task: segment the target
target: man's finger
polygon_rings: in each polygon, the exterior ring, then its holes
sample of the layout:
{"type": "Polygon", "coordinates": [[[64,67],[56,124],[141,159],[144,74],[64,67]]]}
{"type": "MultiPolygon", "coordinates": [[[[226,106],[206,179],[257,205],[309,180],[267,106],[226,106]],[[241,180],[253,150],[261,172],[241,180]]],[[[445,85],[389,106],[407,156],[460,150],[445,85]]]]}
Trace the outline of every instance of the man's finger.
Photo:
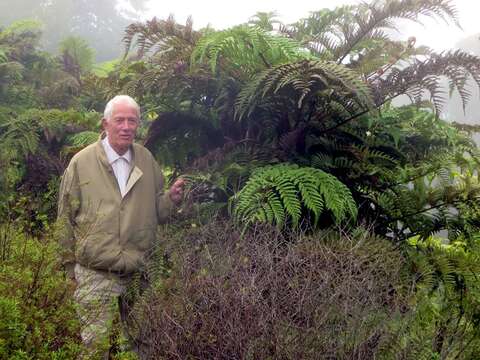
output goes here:
{"type": "Polygon", "coordinates": [[[174,184],[175,185],[181,186],[185,185],[185,179],[181,178],[180,178],[176,180],[174,184]]]}

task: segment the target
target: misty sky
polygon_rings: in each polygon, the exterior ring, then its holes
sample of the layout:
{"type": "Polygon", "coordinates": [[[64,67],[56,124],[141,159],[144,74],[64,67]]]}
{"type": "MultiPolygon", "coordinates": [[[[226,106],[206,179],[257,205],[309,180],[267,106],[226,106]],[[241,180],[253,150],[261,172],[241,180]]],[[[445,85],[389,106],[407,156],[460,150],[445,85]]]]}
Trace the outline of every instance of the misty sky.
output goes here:
{"type": "MultiPolygon", "coordinates": [[[[212,0],[195,1],[193,0],[171,1],[150,0],[150,8],[147,18],[155,16],[165,19],[171,12],[180,23],[185,21],[188,15],[192,15],[195,28],[203,27],[210,23],[214,28],[219,29],[246,22],[250,16],[259,11],[276,11],[279,15],[279,19],[285,23],[290,23],[308,15],[308,12],[327,7],[332,8],[341,5],[359,3],[355,1],[335,0],[323,1],[313,0],[287,1],[283,2],[278,0],[244,0],[235,2],[212,0]]],[[[456,41],[469,35],[480,33],[479,19],[480,15],[480,2],[469,0],[452,0],[458,10],[459,19],[462,25],[463,31],[453,24],[447,24],[440,19],[434,20],[426,19],[424,27],[407,22],[405,26],[406,30],[402,37],[416,36],[418,44],[428,45],[438,51],[449,49],[453,47],[456,41]]]]}

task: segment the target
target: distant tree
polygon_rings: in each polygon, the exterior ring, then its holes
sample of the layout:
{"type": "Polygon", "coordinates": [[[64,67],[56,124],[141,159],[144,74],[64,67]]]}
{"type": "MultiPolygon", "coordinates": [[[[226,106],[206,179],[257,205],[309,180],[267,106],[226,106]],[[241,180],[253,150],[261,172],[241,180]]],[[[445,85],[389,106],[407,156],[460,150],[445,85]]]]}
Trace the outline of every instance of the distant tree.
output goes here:
{"type": "Polygon", "coordinates": [[[276,12],[257,12],[256,14],[252,16],[248,22],[248,23],[261,28],[267,31],[272,31],[274,28],[274,24],[280,24],[280,21],[277,19],[278,15],[276,12]]]}
{"type": "Polygon", "coordinates": [[[79,37],[71,36],[61,41],[59,49],[62,63],[64,71],[70,74],[80,81],[80,76],[91,70],[94,62],[94,51],[89,46],[85,40],[79,37]]]}
{"type": "Polygon", "coordinates": [[[25,21],[14,22],[9,26],[0,30],[0,102],[5,105],[12,101],[18,102],[24,100],[28,101],[33,100],[28,94],[30,88],[39,83],[33,79],[31,70],[35,67],[44,62],[45,58],[37,52],[38,43],[41,35],[40,24],[34,21],[25,21]]]}
{"type": "Polygon", "coordinates": [[[85,53],[92,50],[84,50],[78,43],[76,46],[65,44],[65,51],[69,51],[71,55],[64,54],[65,58],[60,63],[58,58],[39,50],[39,43],[41,35],[41,28],[38,22],[25,20],[16,22],[4,29],[0,29],[0,103],[5,106],[35,107],[40,106],[66,108],[70,107],[78,94],[80,83],[79,73],[75,74],[74,68],[78,66],[78,60],[82,66],[78,69],[86,69],[91,66],[92,58],[90,53],[90,61],[85,53]],[[69,64],[70,68],[64,65],[69,64]]]}

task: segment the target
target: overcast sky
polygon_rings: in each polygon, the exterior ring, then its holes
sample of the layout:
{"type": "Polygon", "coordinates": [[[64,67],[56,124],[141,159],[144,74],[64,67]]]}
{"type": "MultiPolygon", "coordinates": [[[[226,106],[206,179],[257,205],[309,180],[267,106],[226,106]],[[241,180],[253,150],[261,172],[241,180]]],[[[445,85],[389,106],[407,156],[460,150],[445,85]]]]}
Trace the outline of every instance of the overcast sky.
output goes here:
{"type": "MultiPolygon", "coordinates": [[[[356,4],[356,1],[331,0],[327,1],[309,0],[290,1],[270,0],[245,0],[232,2],[228,1],[210,0],[197,1],[192,0],[170,1],[150,0],[150,9],[148,13],[148,18],[155,16],[159,18],[166,18],[170,13],[174,14],[177,21],[183,23],[189,15],[192,15],[195,28],[200,28],[210,24],[216,29],[221,29],[245,22],[258,11],[277,11],[280,20],[285,23],[290,23],[308,15],[309,11],[314,11],[325,7],[332,8],[345,4],[356,4]]],[[[417,44],[425,44],[437,50],[443,50],[452,48],[457,40],[473,34],[480,33],[479,19],[480,15],[480,2],[473,0],[452,0],[459,12],[459,19],[464,30],[460,29],[453,24],[447,24],[440,19],[436,20],[426,19],[424,27],[413,25],[409,22],[405,32],[401,35],[406,39],[410,36],[416,36],[417,44]]]]}

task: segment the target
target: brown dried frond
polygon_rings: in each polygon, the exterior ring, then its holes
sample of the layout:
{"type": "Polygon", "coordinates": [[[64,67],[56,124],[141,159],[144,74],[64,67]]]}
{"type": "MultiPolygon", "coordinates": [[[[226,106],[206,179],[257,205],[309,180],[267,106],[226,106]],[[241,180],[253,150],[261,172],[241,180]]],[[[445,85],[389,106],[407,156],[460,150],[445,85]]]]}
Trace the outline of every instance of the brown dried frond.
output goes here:
{"type": "Polygon", "coordinates": [[[471,92],[468,88],[468,81],[471,77],[480,88],[480,58],[476,56],[466,53],[460,50],[456,50],[438,54],[432,54],[424,60],[414,59],[411,64],[403,68],[393,67],[385,76],[377,78],[372,83],[375,96],[377,103],[382,103],[387,99],[391,98],[404,94],[409,96],[413,101],[417,103],[423,100],[424,91],[428,91],[437,112],[440,112],[445,99],[446,92],[442,89],[441,85],[442,77],[447,77],[451,90],[457,90],[460,95],[464,109],[471,97],[471,92]]]}
{"type": "Polygon", "coordinates": [[[165,20],[159,20],[155,17],[151,20],[142,23],[138,22],[132,24],[127,27],[123,40],[126,48],[127,55],[132,46],[134,39],[136,39],[137,54],[138,58],[142,58],[145,54],[154,48],[154,53],[168,50],[174,44],[178,51],[183,47],[191,47],[195,45],[201,34],[193,30],[193,22],[190,16],[184,25],[177,24],[172,14],[165,20]]]}

